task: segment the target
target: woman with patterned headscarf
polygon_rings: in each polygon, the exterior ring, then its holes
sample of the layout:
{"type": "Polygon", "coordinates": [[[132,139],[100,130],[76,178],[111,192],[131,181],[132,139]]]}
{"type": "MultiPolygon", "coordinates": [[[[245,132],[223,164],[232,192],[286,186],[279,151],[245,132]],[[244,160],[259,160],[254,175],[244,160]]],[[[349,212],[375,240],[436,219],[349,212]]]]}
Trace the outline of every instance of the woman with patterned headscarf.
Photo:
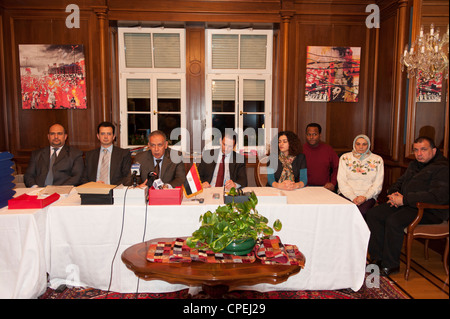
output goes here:
{"type": "Polygon", "coordinates": [[[353,144],[353,148],[352,152],[345,153],[340,157],[337,177],[338,185],[338,192],[345,197],[357,205],[364,217],[367,211],[375,205],[376,200],[382,189],[384,174],[384,163],[382,158],[370,151],[370,139],[365,135],[362,134],[355,137],[353,144]]]}
{"type": "Polygon", "coordinates": [[[278,133],[278,161],[277,170],[275,171],[268,166],[268,185],[279,189],[290,190],[301,188],[307,185],[307,179],[306,158],[301,152],[301,146],[299,138],[294,132],[288,131],[283,131],[278,133]]]}

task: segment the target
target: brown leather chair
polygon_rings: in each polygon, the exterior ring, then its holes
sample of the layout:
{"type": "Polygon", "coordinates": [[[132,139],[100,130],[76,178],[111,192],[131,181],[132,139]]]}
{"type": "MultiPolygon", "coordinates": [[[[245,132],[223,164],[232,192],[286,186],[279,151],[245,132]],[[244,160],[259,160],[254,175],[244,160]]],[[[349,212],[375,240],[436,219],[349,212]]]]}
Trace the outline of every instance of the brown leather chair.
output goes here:
{"type": "Polygon", "coordinates": [[[411,249],[413,240],[417,238],[421,238],[425,239],[425,259],[428,259],[428,245],[429,239],[446,239],[446,243],[443,258],[444,268],[448,276],[449,272],[448,265],[449,241],[449,222],[445,221],[440,224],[428,224],[420,225],[419,223],[423,216],[424,209],[448,209],[450,205],[437,205],[419,202],[417,204],[418,212],[417,216],[405,230],[406,242],[406,261],[405,280],[408,280],[410,270],[411,258],[411,249]]]}
{"type": "Polygon", "coordinates": [[[267,166],[269,158],[270,157],[266,156],[260,159],[255,167],[255,169],[254,173],[256,185],[259,187],[263,187],[267,186],[267,180],[268,182],[267,175],[267,166]]]}

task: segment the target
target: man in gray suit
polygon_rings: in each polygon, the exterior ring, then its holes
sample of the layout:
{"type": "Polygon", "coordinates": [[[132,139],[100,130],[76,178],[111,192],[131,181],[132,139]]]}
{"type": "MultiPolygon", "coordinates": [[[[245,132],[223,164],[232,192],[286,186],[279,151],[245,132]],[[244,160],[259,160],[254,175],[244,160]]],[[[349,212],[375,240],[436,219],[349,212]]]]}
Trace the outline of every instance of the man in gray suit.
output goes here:
{"type": "Polygon", "coordinates": [[[115,138],[115,126],[110,122],[101,122],[97,128],[97,137],[100,142],[101,146],[86,153],[85,160],[86,164],[83,182],[99,182],[107,184],[116,185],[122,184],[126,186],[131,185],[131,165],[132,161],[130,151],[113,145],[115,138]]]}
{"type": "Polygon", "coordinates": [[[175,164],[172,160],[168,146],[168,142],[164,132],[158,130],[153,132],[148,136],[149,140],[148,145],[151,150],[136,155],[135,162],[140,164],[141,180],[145,183],[147,183],[147,177],[150,172],[155,172],[164,184],[169,184],[175,188],[183,185],[186,177],[184,164],[180,159],[180,155],[175,164]]]}
{"type": "Polygon", "coordinates": [[[37,186],[42,187],[49,185],[73,185],[77,186],[81,183],[84,167],[82,151],[74,147],[65,145],[67,135],[63,126],[59,124],[54,124],[49,129],[48,138],[50,146],[39,149],[32,152],[29,164],[24,177],[24,182],[27,187],[37,186]]]}

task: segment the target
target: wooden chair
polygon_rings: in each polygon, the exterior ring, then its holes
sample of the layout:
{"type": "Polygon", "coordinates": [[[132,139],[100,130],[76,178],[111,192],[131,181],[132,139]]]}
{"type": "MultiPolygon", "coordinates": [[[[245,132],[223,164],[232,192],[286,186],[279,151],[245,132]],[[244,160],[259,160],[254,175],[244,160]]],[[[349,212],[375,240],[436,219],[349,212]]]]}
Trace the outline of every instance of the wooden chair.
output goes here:
{"type": "Polygon", "coordinates": [[[255,167],[254,176],[255,174],[255,181],[258,187],[263,187],[267,186],[267,180],[268,182],[267,175],[267,166],[269,158],[270,157],[266,156],[260,159],[255,167]]]}
{"type": "Polygon", "coordinates": [[[448,209],[450,205],[437,205],[419,202],[417,204],[418,212],[417,216],[405,230],[406,242],[406,261],[405,280],[408,280],[410,270],[411,258],[411,249],[413,240],[417,238],[421,238],[425,239],[425,259],[428,259],[428,245],[429,239],[446,239],[446,243],[443,258],[444,268],[448,276],[449,272],[448,265],[449,241],[449,222],[445,221],[440,224],[429,224],[419,225],[419,223],[423,217],[424,209],[448,209]]]}

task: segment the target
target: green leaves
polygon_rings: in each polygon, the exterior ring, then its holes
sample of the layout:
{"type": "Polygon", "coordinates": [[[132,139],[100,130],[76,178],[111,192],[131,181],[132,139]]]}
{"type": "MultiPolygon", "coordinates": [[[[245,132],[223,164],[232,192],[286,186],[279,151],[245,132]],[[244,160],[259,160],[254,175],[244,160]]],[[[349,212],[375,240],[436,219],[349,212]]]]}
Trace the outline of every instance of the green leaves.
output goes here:
{"type": "Polygon", "coordinates": [[[275,231],[280,231],[282,227],[282,224],[280,220],[278,219],[274,222],[273,227],[275,231]]]}
{"type": "MultiPolygon", "coordinates": [[[[192,236],[186,240],[186,244],[192,248],[199,248],[210,249],[214,252],[221,251],[233,241],[243,239],[252,238],[256,240],[260,235],[272,235],[275,230],[280,232],[282,225],[278,218],[273,225],[273,229],[267,225],[268,219],[257,212],[256,207],[258,201],[254,192],[252,192],[249,197],[248,201],[241,203],[235,203],[233,202],[223,206],[219,206],[214,212],[208,211],[199,217],[201,224],[200,228],[193,232],[192,236]]],[[[229,194],[234,190],[232,189],[229,194]]]]}

